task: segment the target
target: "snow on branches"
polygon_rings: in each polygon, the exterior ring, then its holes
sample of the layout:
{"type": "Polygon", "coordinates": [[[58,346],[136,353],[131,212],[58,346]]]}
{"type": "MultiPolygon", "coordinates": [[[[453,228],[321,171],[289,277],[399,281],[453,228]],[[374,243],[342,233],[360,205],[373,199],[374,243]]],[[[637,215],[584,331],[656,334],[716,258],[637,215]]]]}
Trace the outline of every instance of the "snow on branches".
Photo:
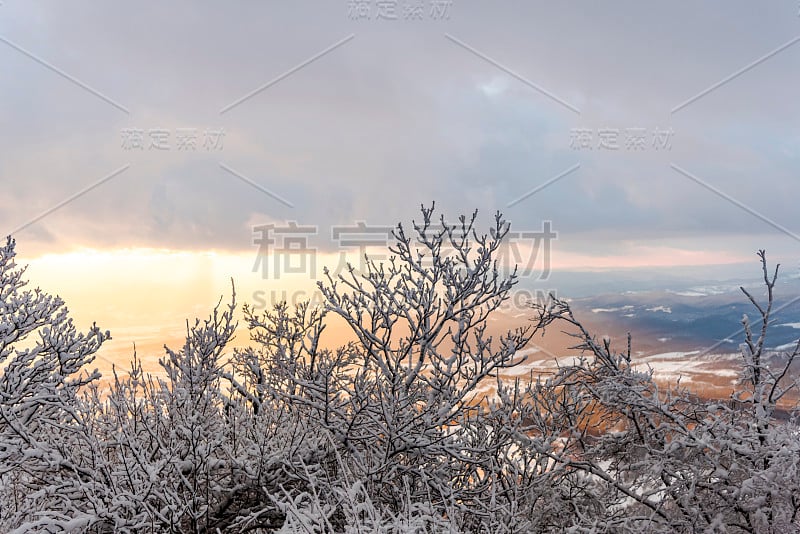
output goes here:
{"type": "Polygon", "coordinates": [[[452,225],[435,220],[432,205],[410,229],[397,225],[390,258],[383,263],[368,259],[363,273],[353,269],[319,283],[325,306],[279,304],[262,314],[242,306],[251,342],[246,348],[227,349],[236,329],[236,294],[227,305],[218,304],[207,319],[187,326],[185,343],[178,351],[165,347],[161,376],[147,376],[135,351],[128,371],[102,387],[90,365],[109,334],[94,326],[86,333],[77,332],[61,299],[27,288],[10,238],[0,253],[0,530],[6,532],[668,532],[789,532],[797,530],[800,505],[800,444],[796,417],[778,422],[779,405],[796,386],[792,368],[800,347],[777,356],[764,343],[772,315],[777,268],[770,275],[764,251],[759,252],[767,293],[765,303],[742,290],[758,313],[756,325],[745,316],[741,385],[729,401],[702,398],[683,387],[662,387],[637,367],[629,336],[625,350],[616,353],[609,338],[597,339],[575,316],[568,303],[555,297],[532,307],[529,327],[490,336],[486,322],[508,297],[517,276],[502,277],[496,254],[510,227],[499,213],[486,235],[475,230],[475,214],[452,225]],[[525,363],[520,354],[534,335],[560,327],[574,335],[579,356],[550,375],[504,383],[498,372],[525,363]],[[349,327],[354,342],[331,348],[322,336],[333,318],[349,327]]]}

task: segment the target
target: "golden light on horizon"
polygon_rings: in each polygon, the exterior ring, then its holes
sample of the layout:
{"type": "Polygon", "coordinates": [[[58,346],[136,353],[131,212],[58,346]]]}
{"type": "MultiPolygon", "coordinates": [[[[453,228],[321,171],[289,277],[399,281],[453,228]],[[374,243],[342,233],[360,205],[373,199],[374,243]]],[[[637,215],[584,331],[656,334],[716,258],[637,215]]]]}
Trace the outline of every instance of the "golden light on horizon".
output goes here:
{"type": "MultiPolygon", "coordinates": [[[[218,302],[225,304],[231,300],[231,279],[235,286],[238,305],[247,304],[261,311],[285,299],[291,306],[305,300],[321,302],[322,298],[315,281],[323,278],[323,266],[341,266],[341,258],[338,252],[316,252],[314,278],[310,272],[264,276],[256,266],[256,254],[252,251],[238,253],[137,248],[111,250],[85,249],[59,254],[52,253],[30,258],[18,258],[18,265],[28,265],[26,276],[32,286],[63,297],[79,330],[86,330],[93,322],[111,331],[113,339],[104,346],[98,366],[109,368],[111,362],[127,365],[135,344],[144,361],[153,364],[163,355],[163,343],[177,349],[182,344],[187,324],[207,317],[218,302]]],[[[734,256],[661,247],[632,247],[627,255],[600,257],[557,251],[551,256],[551,269],[597,269],[728,263],[740,261],[734,256]]],[[[237,335],[237,343],[247,342],[247,335],[241,327],[237,335]]],[[[274,267],[276,258],[270,254],[261,259],[274,267]]],[[[523,257],[531,251],[519,250],[523,257]]]]}

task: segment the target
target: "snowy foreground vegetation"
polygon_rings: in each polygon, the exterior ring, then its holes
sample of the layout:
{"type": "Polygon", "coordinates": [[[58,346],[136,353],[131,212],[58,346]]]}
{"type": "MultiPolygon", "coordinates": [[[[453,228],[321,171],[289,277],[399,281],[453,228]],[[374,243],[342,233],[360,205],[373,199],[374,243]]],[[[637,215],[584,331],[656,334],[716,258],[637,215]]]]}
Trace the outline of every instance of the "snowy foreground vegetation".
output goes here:
{"type": "Polygon", "coordinates": [[[26,287],[11,238],[0,253],[0,532],[677,532],[798,532],[800,503],[800,443],[795,419],[777,421],[778,402],[796,385],[789,368],[800,347],[777,358],[764,348],[776,276],[760,252],[766,296],[750,298],[758,320],[743,319],[741,377],[735,397],[724,401],[704,399],[682,388],[665,389],[631,360],[630,339],[621,353],[586,330],[561,299],[531,306],[531,325],[492,339],[486,331],[487,318],[500,306],[517,280],[502,278],[493,260],[509,225],[498,215],[488,235],[473,232],[474,216],[443,230],[434,228],[432,210],[423,209],[423,221],[409,234],[398,225],[392,261],[319,284],[327,302],[324,308],[279,306],[260,316],[244,305],[244,318],[252,340],[249,349],[226,350],[234,331],[235,298],[189,329],[184,346],[161,359],[165,378],[146,376],[135,354],[129,372],[118,372],[107,388],[90,364],[109,334],[96,327],[79,334],[60,299],[26,287]],[[509,384],[498,381],[498,372],[525,362],[519,353],[533,337],[550,328],[572,331],[584,356],[548,376],[509,384]],[[323,347],[323,331],[330,320],[344,320],[358,340],[334,350],[323,347]]]}

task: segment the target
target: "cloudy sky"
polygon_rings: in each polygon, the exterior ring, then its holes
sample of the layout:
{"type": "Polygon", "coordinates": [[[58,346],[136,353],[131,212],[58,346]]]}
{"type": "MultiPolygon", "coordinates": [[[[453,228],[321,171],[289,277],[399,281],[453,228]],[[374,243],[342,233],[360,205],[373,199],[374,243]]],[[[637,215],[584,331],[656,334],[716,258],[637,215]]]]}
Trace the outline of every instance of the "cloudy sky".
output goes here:
{"type": "Polygon", "coordinates": [[[178,256],[195,270],[181,280],[212,276],[219,286],[251,275],[257,253],[253,226],[292,222],[316,228],[315,248],[335,255],[340,244],[331,238],[331,228],[363,221],[374,227],[419,218],[419,205],[433,201],[450,220],[478,208],[483,222],[500,209],[518,231],[538,231],[547,220],[559,237],[552,245],[552,268],[561,269],[753,263],[755,249],[764,248],[796,270],[800,237],[796,203],[800,197],[800,20],[797,1],[647,2],[377,1],[118,2],[2,0],[0,7],[0,225],[17,237],[19,254],[28,259],[48,255],[41,272],[58,281],[69,272],[69,285],[91,284],[102,271],[109,284],[130,285],[131,278],[155,278],[178,256]],[[132,271],[118,268],[153,254],[153,263],[132,271]]]}

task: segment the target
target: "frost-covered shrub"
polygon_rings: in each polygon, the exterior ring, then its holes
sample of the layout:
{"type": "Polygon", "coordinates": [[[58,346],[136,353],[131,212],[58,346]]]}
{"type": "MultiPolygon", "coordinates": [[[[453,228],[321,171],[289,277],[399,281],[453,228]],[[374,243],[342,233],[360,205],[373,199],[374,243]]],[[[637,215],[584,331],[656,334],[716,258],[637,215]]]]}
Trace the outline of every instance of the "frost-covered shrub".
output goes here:
{"type": "Polygon", "coordinates": [[[491,337],[486,326],[517,280],[502,277],[494,259],[509,226],[498,214],[487,236],[474,231],[475,216],[456,225],[434,224],[433,209],[424,208],[411,236],[398,224],[391,259],[320,283],[324,307],[279,305],[260,315],[243,306],[250,346],[231,352],[226,348],[235,331],[236,299],[189,327],[181,350],[166,349],[160,377],[145,375],[135,352],[128,373],[116,373],[107,388],[88,367],[108,334],[93,326],[87,334],[77,334],[60,299],[26,288],[11,239],[0,252],[0,532],[790,532],[798,530],[800,441],[796,419],[777,423],[776,410],[795,385],[790,369],[800,347],[776,357],[765,348],[777,270],[769,276],[765,254],[759,252],[768,296],[763,304],[745,292],[760,316],[755,329],[745,316],[741,384],[731,401],[703,399],[685,389],[659,387],[651,373],[637,370],[630,346],[616,353],[608,339],[597,340],[575,317],[567,302],[554,298],[533,308],[531,326],[491,337]],[[525,362],[518,352],[536,335],[556,326],[574,334],[583,356],[547,378],[501,382],[498,372],[525,362]],[[333,349],[325,344],[324,330],[334,320],[349,326],[355,341],[333,349]]]}
{"type": "Polygon", "coordinates": [[[10,526],[21,526],[19,532],[38,526],[42,528],[80,527],[92,523],[85,508],[90,504],[85,489],[96,482],[101,484],[112,475],[108,471],[96,469],[95,457],[102,454],[101,445],[92,436],[93,421],[85,419],[78,397],[79,389],[97,379],[99,374],[88,369],[97,350],[110,336],[95,325],[85,334],[78,333],[62,300],[44,293],[38,289],[26,289],[27,282],[23,280],[24,269],[15,264],[15,243],[10,237],[0,252],[0,377],[0,523],[10,526]],[[40,513],[51,508],[59,509],[50,513],[40,513]]]}

